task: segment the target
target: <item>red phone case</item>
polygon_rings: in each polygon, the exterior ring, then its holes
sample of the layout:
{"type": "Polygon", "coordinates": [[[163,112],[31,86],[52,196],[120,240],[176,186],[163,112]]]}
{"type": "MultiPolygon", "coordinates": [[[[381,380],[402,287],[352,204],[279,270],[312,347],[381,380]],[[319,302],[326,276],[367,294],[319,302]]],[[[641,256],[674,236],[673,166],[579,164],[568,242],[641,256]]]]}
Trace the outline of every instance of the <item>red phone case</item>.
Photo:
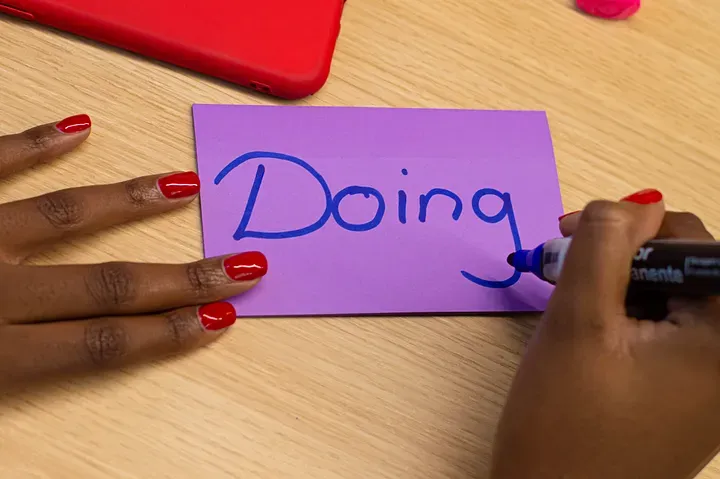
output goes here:
{"type": "Polygon", "coordinates": [[[338,33],[344,0],[44,0],[0,0],[0,11],[121,48],[287,99],[298,99],[314,93],[322,87],[328,76],[338,33]]]}

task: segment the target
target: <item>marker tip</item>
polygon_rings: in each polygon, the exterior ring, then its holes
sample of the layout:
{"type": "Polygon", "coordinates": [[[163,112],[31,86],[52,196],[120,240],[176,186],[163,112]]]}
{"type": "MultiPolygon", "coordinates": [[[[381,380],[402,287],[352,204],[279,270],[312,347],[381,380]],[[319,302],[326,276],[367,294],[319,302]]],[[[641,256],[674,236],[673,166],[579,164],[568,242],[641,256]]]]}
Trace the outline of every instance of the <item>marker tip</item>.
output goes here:
{"type": "Polygon", "coordinates": [[[506,260],[509,265],[514,267],[514,263],[515,253],[512,253],[507,256],[507,260],[506,260]]]}

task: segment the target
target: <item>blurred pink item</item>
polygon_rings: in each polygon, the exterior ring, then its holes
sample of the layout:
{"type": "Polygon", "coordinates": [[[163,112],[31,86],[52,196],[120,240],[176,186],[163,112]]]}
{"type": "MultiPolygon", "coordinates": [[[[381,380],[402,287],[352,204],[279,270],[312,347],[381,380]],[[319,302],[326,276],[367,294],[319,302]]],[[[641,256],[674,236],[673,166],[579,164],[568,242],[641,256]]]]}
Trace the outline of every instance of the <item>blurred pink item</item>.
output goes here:
{"type": "Polygon", "coordinates": [[[629,18],[639,10],[641,2],[640,0],[576,0],[577,6],[583,11],[591,15],[602,18],[609,19],[620,20],[629,18]]]}

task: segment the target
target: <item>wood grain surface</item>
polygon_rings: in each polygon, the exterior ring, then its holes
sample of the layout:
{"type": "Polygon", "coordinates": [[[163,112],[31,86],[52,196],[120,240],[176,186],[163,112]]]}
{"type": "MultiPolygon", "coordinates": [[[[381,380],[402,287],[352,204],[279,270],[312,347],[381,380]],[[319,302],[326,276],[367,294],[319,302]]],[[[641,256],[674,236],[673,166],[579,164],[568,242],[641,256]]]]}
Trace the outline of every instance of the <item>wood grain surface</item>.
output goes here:
{"type": "MultiPolygon", "coordinates": [[[[76,380],[3,397],[0,401],[0,477],[11,479],[202,478],[362,479],[487,478],[493,433],[504,398],[535,318],[400,317],[382,318],[242,320],[217,344],[191,356],[99,377],[76,380]]],[[[568,1],[484,0],[349,0],[330,80],[322,91],[300,104],[548,110],[565,206],[570,212],[594,198],[618,198],[646,186],[662,189],[671,208],[696,211],[720,235],[720,54],[720,8],[715,0],[648,0],[636,17],[628,22],[599,21],[578,13],[568,1]]],[[[119,180],[145,174],[195,168],[190,111],[191,103],[279,103],[224,83],[57,32],[3,17],[0,21],[0,132],[9,133],[85,111],[94,118],[94,135],[80,150],[56,163],[0,183],[0,202],[66,187],[119,180]]],[[[180,212],[71,242],[37,259],[41,263],[119,260],[181,262],[202,257],[197,204],[180,212]]],[[[712,464],[701,477],[720,477],[712,464]]]]}

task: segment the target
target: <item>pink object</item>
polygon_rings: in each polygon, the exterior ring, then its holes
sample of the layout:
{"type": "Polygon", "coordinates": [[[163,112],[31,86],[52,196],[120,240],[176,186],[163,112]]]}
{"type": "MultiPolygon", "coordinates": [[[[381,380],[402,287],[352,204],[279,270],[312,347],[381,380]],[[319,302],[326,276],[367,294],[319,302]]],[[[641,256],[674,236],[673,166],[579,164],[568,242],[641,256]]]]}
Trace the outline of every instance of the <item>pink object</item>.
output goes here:
{"type": "Polygon", "coordinates": [[[591,15],[602,18],[618,20],[627,19],[636,13],[639,9],[641,4],[641,0],[576,0],[577,6],[583,11],[591,15]]]}

